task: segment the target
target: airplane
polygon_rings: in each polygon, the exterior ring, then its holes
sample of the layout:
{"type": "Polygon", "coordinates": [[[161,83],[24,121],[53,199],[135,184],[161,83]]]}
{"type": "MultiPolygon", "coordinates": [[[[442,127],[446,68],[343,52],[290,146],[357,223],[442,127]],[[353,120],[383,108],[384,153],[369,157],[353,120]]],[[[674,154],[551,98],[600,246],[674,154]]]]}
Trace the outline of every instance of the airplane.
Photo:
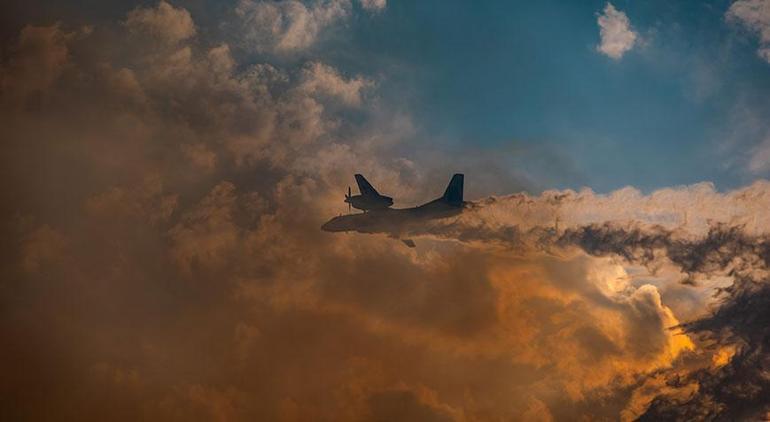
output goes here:
{"type": "Polygon", "coordinates": [[[401,235],[408,234],[411,227],[418,227],[429,220],[451,217],[460,214],[468,203],[463,200],[464,174],[454,174],[442,196],[422,205],[410,208],[395,209],[387,207],[371,209],[366,212],[339,216],[333,218],[321,226],[322,230],[330,232],[346,232],[353,231],[363,233],[385,233],[400,240],[409,247],[415,247],[415,243],[410,239],[402,239],[401,235]]]}
{"type": "Polygon", "coordinates": [[[371,210],[375,210],[388,208],[393,205],[393,198],[379,194],[369,182],[360,174],[355,174],[355,178],[359,188],[360,195],[352,196],[350,187],[348,187],[348,192],[345,197],[345,201],[349,206],[349,212],[351,207],[362,210],[366,212],[371,210]]]}

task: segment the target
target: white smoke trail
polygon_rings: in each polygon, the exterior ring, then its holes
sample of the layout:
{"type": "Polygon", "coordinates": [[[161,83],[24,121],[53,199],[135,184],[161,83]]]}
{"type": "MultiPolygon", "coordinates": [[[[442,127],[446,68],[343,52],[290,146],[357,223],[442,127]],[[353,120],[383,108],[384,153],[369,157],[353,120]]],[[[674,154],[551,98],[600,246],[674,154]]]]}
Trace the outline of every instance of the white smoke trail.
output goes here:
{"type": "Polygon", "coordinates": [[[463,215],[456,223],[466,226],[482,226],[491,230],[516,227],[524,231],[534,228],[555,228],[560,230],[593,224],[637,225],[644,227],[658,226],[682,236],[697,236],[706,234],[713,225],[719,223],[731,226],[741,226],[746,234],[757,235],[770,232],[770,182],[762,180],[743,188],[721,193],[710,183],[661,189],[645,195],[635,188],[628,187],[606,194],[598,194],[588,189],[580,190],[548,191],[536,196],[517,194],[500,197],[492,197],[475,202],[471,210],[463,215]]]}

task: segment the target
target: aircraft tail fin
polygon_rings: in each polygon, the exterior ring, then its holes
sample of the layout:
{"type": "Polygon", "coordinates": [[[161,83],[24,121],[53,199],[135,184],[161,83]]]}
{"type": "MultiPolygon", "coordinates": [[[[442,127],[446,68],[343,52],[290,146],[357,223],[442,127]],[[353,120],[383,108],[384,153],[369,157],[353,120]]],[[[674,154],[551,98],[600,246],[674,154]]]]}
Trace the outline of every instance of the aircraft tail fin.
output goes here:
{"type": "Polygon", "coordinates": [[[464,176],[463,174],[454,174],[447,187],[442,199],[443,200],[451,205],[458,206],[462,205],[463,202],[464,176]]]}
{"type": "Polygon", "coordinates": [[[363,175],[359,174],[355,174],[355,178],[359,188],[360,193],[365,196],[370,196],[372,195],[379,196],[379,194],[373,187],[364,177],[363,175]]]}

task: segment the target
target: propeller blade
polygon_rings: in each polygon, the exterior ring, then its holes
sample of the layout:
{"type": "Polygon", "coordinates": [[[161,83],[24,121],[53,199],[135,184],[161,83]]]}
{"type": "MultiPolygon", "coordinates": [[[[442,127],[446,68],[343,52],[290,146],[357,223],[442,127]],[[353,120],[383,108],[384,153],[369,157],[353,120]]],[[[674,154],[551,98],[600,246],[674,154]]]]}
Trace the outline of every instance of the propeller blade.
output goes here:
{"type": "Polygon", "coordinates": [[[349,215],[352,211],[352,207],[350,199],[351,197],[351,188],[349,185],[348,190],[348,192],[346,196],[346,201],[344,202],[347,202],[349,207],[349,215]]]}

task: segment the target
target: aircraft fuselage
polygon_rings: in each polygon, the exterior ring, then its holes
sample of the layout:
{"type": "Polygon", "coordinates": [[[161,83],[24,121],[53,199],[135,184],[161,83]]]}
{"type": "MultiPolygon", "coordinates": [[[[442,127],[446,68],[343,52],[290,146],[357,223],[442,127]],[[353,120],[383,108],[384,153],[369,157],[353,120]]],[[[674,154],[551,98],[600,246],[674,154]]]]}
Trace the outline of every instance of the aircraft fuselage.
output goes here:
{"type": "Polygon", "coordinates": [[[330,232],[346,232],[353,231],[363,233],[385,233],[397,236],[407,233],[411,225],[421,224],[428,220],[451,217],[460,214],[464,207],[464,203],[458,206],[447,204],[439,200],[437,200],[418,207],[399,209],[393,209],[389,208],[373,210],[368,212],[334,217],[322,226],[322,230],[330,232]]]}

